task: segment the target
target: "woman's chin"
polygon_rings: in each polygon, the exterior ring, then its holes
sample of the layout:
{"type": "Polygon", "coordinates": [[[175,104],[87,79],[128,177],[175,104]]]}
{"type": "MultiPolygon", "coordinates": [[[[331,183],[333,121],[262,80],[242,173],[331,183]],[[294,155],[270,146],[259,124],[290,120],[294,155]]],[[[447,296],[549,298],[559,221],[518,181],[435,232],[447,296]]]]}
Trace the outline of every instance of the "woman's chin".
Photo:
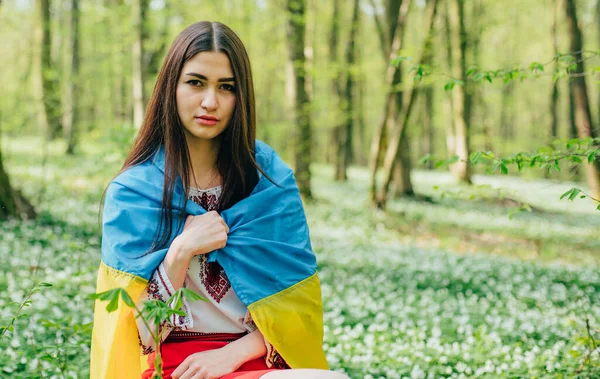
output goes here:
{"type": "Polygon", "coordinates": [[[216,129],[213,127],[205,127],[196,125],[192,128],[186,129],[187,133],[186,134],[187,137],[190,137],[196,140],[212,140],[216,138],[223,133],[223,129],[220,128],[216,129]]]}

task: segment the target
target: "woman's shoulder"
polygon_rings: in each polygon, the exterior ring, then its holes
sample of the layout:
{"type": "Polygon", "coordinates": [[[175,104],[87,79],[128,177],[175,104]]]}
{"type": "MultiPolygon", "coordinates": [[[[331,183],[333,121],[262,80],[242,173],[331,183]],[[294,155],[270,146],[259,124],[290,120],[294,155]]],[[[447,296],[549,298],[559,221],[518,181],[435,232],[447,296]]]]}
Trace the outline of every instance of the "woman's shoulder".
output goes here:
{"type": "Polygon", "coordinates": [[[109,184],[107,190],[107,197],[119,197],[127,194],[134,193],[150,197],[154,197],[162,194],[162,190],[164,181],[164,173],[153,161],[153,156],[147,160],[139,164],[126,168],[115,177],[109,184]]]}
{"type": "Polygon", "coordinates": [[[256,140],[256,151],[255,158],[259,166],[273,179],[286,176],[291,172],[291,169],[283,160],[272,147],[262,141],[256,140]]]}

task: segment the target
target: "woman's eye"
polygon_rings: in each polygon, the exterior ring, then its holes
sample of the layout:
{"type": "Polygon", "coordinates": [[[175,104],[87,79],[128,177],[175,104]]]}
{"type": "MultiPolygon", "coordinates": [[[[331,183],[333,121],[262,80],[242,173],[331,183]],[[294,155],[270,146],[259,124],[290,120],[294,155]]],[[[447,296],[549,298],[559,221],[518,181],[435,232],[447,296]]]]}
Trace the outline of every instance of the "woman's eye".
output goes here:
{"type": "Polygon", "coordinates": [[[222,88],[227,91],[234,92],[235,92],[235,87],[233,85],[227,84],[223,84],[222,88]]]}
{"type": "Polygon", "coordinates": [[[201,81],[197,80],[191,80],[187,82],[189,84],[193,86],[197,86],[202,85],[201,81]]]}

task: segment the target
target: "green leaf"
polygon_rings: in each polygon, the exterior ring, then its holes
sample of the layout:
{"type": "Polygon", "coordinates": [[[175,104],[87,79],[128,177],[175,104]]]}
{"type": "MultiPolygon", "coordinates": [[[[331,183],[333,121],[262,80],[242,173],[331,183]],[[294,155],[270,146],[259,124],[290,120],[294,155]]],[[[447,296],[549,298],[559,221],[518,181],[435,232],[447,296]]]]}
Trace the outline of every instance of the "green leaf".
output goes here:
{"type": "Polygon", "coordinates": [[[600,204],[599,204],[596,209],[596,210],[600,211],[600,204]]]}
{"type": "Polygon", "coordinates": [[[405,61],[410,61],[412,58],[409,56],[399,56],[392,60],[392,65],[396,67],[402,62],[405,61]]]}
{"type": "Polygon", "coordinates": [[[595,157],[595,152],[592,151],[591,154],[590,152],[587,158],[588,163],[590,164],[594,161],[595,157]]]}
{"type": "Polygon", "coordinates": [[[580,189],[574,188],[573,189],[573,190],[570,196],[569,195],[569,200],[573,201],[581,191],[580,189]]]}
{"type": "Polygon", "coordinates": [[[110,290],[99,293],[91,294],[90,297],[92,299],[98,299],[102,301],[106,301],[110,300],[115,296],[119,297],[118,296],[118,295],[120,288],[110,290]]]}
{"type": "Polygon", "coordinates": [[[508,174],[508,170],[507,166],[503,163],[501,163],[500,166],[502,173],[506,175],[508,174]]]}
{"type": "Polygon", "coordinates": [[[208,301],[208,300],[197,293],[191,290],[186,288],[182,288],[181,290],[183,294],[188,300],[189,301],[197,301],[199,300],[204,301],[208,301]]]}
{"type": "Polygon", "coordinates": [[[529,69],[535,72],[538,71],[544,71],[544,67],[541,63],[537,62],[534,62],[530,64],[529,69]]]}
{"type": "Polygon", "coordinates": [[[444,86],[444,91],[448,92],[452,91],[452,90],[456,84],[454,80],[450,80],[452,81],[448,81],[444,86]]]}
{"type": "Polygon", "coordinates": [[[573,201],[581,191],[580,189],[576,188],[572,188],[566,192],[563,194],[562,194],[560,198],[561,200],[567,197],[568,197],[569,200],[573,201]]]}
{"type": "Polygon", "coordinates": [[[477,82],[481,81],[484,77],[484,73],[480,72],[476,73],[473,77],[473,79],[476,83],[477,82]]]}
{"type": "Polygon", "coordinates": [[[134,302],[129,295],[124,289],[121,289],[120,293],[121,297],[125,304],[131,308],[135,308],[135,304],[134,302]]]}
{"type": "Polygon", "coordinates": [[[480,160],[482,156],[483,153],[481,152],[475,152],[470,155],[471,164],[472,166],[476,165],[480,160]]]}
{"type": "Polygon", "coordinates": [[[53,285],[49,283],[41,282],[36,286],[41,287],[52,287],[53,285]]]}
{"type": "Polygon", "coordinates": [[[582,162],[582,161],[579,157],[575,156],[572,156],[571,159],[574,162],[581,164],[582,162]]]}
{"type": "Polygon", "coordinates": [[[573,188],[571,188],[571,189],[561,195],[560,200],[562,200],[566,197],[570,195],[573,190],[573,188]]]}
{"type": "Polygon", "coordinates": [[[110,300],[109,304],[107,305],[106,309],[109,313],[114,311],[117,310],[118,306],[119,296],[117,295],[118,296],[113,296],[110,300]]]}
{"type": "Polygon", "coordinates": [[[430,154],[428,154],[420,159],[419,163],[420,165],[424,165],[430,161],[434,157],[430,154]]]}

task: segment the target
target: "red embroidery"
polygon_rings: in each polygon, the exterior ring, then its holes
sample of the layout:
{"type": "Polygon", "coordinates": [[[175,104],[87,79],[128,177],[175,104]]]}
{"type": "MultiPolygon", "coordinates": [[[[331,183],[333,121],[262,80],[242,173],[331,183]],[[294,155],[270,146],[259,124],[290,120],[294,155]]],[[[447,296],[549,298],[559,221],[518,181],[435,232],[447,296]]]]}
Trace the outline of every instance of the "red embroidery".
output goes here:
{"type": "Polygon", "coordinates": [[[217,262],[208,263],[205,254],[200,259],[201,269],[200,274],[203,284],[206,288],[208,294],[218,303],[219,303],[231,287],[231,285],[221,265],[217,262]]]}
{"type": "Polygon", "coordinates": [[[208,211],[212,211],[218,209],[218,198],[216,193],[208,194],[207,192],[203,192],[199,195],[190,196],[190,199],[201,206],[208,211]]]}
{"type": "MultiPolygon", "coordinates": [[[[205,287],[209,295],[218,303],[219,303],[231,287],[231,285],[221,265],[217,262],[208,263],[205,255],[202,255],[199,260],[201,267],[200,276],[205,287]]],[[[218,197],[216,192],[210,194],[204,190],[200,195],[191,196],[190,199],[198,204],[208,211],[212,211],[218,209],[218,197]]]]}
{"type": "Polygon", "coordinates": [[[148,297],[150,300],[153,299],[164,301],[160,292],[158,282],[153,278],[151,278],[148,283],[148,287],[147,289],[148,293],[148,297]]]}

